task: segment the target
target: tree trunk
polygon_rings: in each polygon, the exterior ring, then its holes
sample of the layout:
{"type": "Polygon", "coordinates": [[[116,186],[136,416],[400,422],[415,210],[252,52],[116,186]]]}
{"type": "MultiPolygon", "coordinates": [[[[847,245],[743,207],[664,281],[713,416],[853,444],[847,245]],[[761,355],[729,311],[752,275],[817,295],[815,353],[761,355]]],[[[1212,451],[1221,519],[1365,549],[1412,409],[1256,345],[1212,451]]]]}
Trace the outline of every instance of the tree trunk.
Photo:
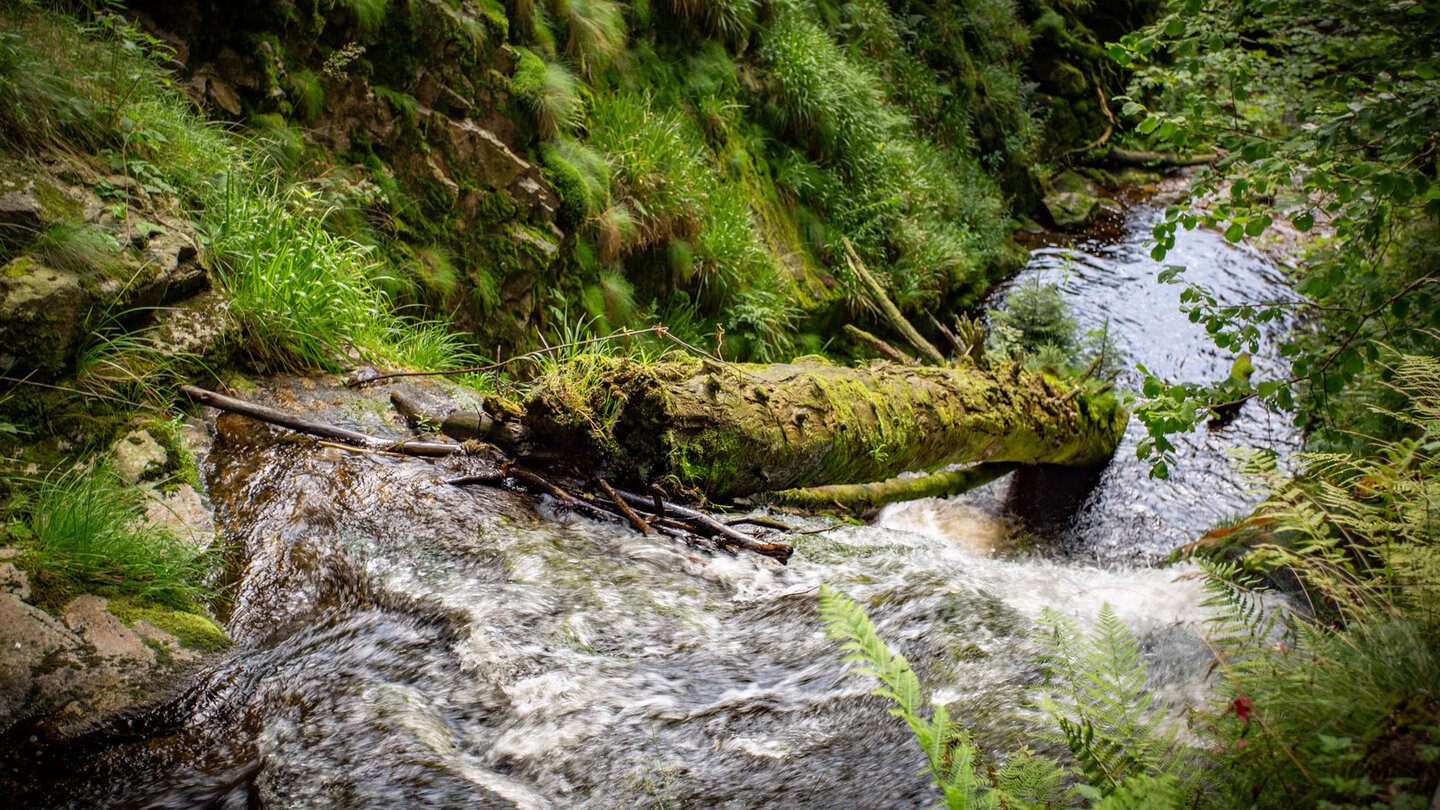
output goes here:
{"type": "Polygon", "coordinates": [[[571,361],[537,388],[527,403],[525,419],[540,446],[587,452],[625,479],[645,483],[669,479],[718,501],[785,489],[878,481],[908,471],[931,471],[951,463],[1001,462],[1089,465],[1106,461],[1122,436],[1127,416],[1112,394],[1069,398],[1039,376],[1012,368],[993,373],[958,367],[907,367],[878,363],[865,368],[842,367],[811,357],[792,364],[732,365],[670,355],[662,363],[642,364],[628,359],[584,356],[571,361]]]}

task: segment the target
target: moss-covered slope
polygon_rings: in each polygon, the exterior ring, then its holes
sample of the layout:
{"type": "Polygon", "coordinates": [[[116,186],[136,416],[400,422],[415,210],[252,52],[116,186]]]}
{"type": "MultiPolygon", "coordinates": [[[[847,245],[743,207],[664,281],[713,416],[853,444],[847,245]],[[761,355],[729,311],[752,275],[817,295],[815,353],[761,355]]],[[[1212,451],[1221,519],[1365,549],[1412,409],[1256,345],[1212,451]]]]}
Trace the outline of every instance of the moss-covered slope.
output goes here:
{"type": "Polygon", "coordinates": [[[134,3],[144,26],[175,47],[175,64],[193,94],[219,116],[241,120],[271,138],[281,158],[320,183],[348,234],[383,248],[394,293],[479,334],[485,347],[512,351],[587,318],[597,331],[658,319],[691,338],[721,334],[728,355],[765,361],[819,349],[851,312],[849,284],[833,250],[846,236],[909,313],[965,307],[1018,260],[1008,237],[1011,204],[1033,211],[1040,186],[1029,169],[1059,148],[1085,143],[1105,127],[1099,100],[1107,77],[1100,40],[1151,13],[1147,0],[1118,0],[1077,11],[1065,4],[954,3],[803,0],[614,3],[610,0],[375,0],[134,3]]]}

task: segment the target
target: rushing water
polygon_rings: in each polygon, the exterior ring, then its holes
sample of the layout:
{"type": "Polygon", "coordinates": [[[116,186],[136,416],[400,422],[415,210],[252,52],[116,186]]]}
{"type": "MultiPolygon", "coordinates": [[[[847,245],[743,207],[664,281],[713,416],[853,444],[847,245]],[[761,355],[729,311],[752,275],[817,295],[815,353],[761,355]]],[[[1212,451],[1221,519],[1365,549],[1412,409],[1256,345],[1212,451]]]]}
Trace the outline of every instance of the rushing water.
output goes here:
{"type": "MultiPolygon", "coordinates": [[[[703,555],[666,540],[575,517],[504,491],[441,484],[452,471],[430,463],[322,449],[230,416],[219,420],[209,483],[226,540],[238,548],[230,629],[239,647],[202,671],[173,702],[82,738],[22,745],[11,756],[34,776],[22,800],[35,806],[212,807],[745,808],[914,808],[935,802],[916,745],[864,679],[847,675],[815,615],[818,584],[830,582],[866,606],[891,644],[905,653],[936,700],[947,704],[995,751],[1027,742],[1034,723],[1023,688],[1036,680],[1029,635],[1047,605],[1086,622],[1107,602],[1141,636],[1152,683],[1175,705],[1199,699],[1210,659],[1194,632],[1200,588],[1189,568],[1156,569],[1113,562],[1169,549],[1247,501],[1226,474],[1223,449],[1240,442],[1289,442],[1283,425],[1249,405],[1234,426],[1196,437],[1172,483],[1151,482],[1125,447],[1075,518],[1048,541],[1013,518],[1019,500],[1050,497],[1035,482],[998,482],[968,496],[891,506],[869,526],[838,526],[821,519],[794,520],[796,553],[788,568],[754,555],[703,555]]],[[[1203,378],[1228,375],[1229,359],[1212,354],[1197,329],[1172,311],[1175,291],[1152,286],[1155,268],[1141,248],[1153,209],[1138,205],[1118,238],[1039,249],[1029,271],[1059,279],[1087,323],[1110,317],[1127,352],[1159,374],[1203,378]]],[[[1193,275],[1236,295],[1271,297],[1279,290],[1271,267],[1206,233],[1183,234],[1175,259],[1195,264],[1193,275]]],[[[292,385],[272,394],[329,419],[377,428],[351,394],[292,385]]]]}

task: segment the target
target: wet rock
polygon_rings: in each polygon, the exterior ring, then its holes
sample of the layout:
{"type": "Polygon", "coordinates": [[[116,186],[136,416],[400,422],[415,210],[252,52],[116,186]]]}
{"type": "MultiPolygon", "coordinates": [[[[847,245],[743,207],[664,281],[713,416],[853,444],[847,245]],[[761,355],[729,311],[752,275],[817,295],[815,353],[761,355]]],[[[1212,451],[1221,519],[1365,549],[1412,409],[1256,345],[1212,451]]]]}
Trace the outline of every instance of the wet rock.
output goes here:
{"type": "Polygon", "coordinates": [[[0,367],[7,367],[18,361],[27,367],[53,374],[62,368],[70,350],[83,328],[84,321],[95,300],[81,276],[68,271],[51,268],[28,256],[20,256],[0,268],[0,348],[0,367]]]}
{"type": "Polygon", "coordinates": [[[1095,197],[1085,194],[1073,192],[1060,192],[1045,197],[1043,203],[1056,227],[1064,229],[1080,229],[1093,222],[1100,210],[1100,201],[1095,197]]]}
{"type": "Polygon", "coordinates": [[[14,717],[31,698],[32,673],[63,661],[78,661],[75,655],[84,645],[78,637],[45,612],[27,604],[12,593],[0,594],[0,727],[6,718],[14,717]]]}
{"type": "Polygon", "coordinates": [[[145,641],[151,643],[164,651],[161,657],[168,655],[171,661],[187,662],[198,660],[201,656],[194,651],[185,648],[176,636],[161,629],[144,619],[137,619],[131,626],[131,630],[139,637],[145,641]]]}
{"type": "Polygon", "coordinates": [[[134,484],[157,475],[166,467],[168,456],[166,448],[157,442],[147,430],[137,428],[112,444],[113,463],[115,470],[127,481],[134,484]]]}
{"type": "Polygon", "coordinates": [[[92,595],[83,595],[73,600],[64,612],[63,619],[66,626],[92,647],[97,655],[118,661],[151,664],[155,662],[154,652],[139,636],[113,615],[106,611],[107,599],[92,595]]]}
{"type": "Polygon", "coordinates": [[[2,562],[0,566],[0,592],[9,593],[22,600],[28,600],[31,595],[31,589],[25,573],[9,562],[2,562]]]}

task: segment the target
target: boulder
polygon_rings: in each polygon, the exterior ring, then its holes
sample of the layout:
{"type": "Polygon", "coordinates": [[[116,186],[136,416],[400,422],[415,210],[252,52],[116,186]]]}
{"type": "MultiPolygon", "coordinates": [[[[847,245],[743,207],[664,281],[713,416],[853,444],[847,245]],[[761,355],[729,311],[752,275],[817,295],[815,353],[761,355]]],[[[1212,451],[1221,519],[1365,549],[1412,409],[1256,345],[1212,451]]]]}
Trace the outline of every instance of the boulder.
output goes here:
{"type": "Polygon", "coordinates": [[[23,244],[35,236],[45,224],[44,208],[36,196],[28,189],[20,189],[0,195],[0,245],[13,249],[23,244]]]}
{"type": "Polygon", "coordinates": [[[156,476],[166,467],[169,452],[146,430],[137,428],[115,442],[111,448],[114,470],[132,485],[156,476]]]}
{"type": "Polygon", "coordinates": [[[59,372],[84,328],[86,318],[96,300],[82,276],[68,271],[51,268],[28,256],[20,256],[0,268],[0,348],[0,369],[17,364],[49,374],[59,372]]]}
{"type": "Polygon", "coordinates": [[[1099,198],[1082,193],[1062,191],[1045,197],[1043,203],[1055,226],[1062,229],[1079,229],[1093,223],[1101,209],[1099,198]]]}

